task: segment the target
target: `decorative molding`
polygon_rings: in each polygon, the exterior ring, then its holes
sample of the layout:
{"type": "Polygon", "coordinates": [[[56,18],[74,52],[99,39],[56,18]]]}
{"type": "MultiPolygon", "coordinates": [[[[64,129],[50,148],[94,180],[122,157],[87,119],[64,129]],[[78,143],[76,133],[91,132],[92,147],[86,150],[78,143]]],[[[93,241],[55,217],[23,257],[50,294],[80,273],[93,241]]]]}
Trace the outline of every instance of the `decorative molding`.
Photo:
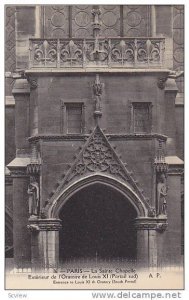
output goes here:
{"type": "Polygon", "coordinates": [[[167,173],[169,174],[167,175],[183,175],[184,171],[184,169],[182,168],[177,168],[171,167],[173,168],[169,168],[167,173]]]}
{"type": "Polygon", "coordinates": [[[94,38],[86,39],[77,38],[79,39],[30,39],[30,69],[45,68],[59,69],[62,68],[84,68],[88,67],[109,68],[117,67],[118,68],[144,68],[149,69],[154,67],[158,67],[162,68],[163,64],[163,58],[165,39],[163,38],[128,38],[124,37],[120,38],[103,38],[98,35],[94,38]]]}
{"type": "Polygon", "coordinates": [[[123,181],[128,183],[132,189],[145,204],[149,209],[150,207],[146,197],[144,196],[144,192],[140,189],[137,182],[133,177],[131,172],[129,172],[124,164],[117,155],[108,141],[102,130],[97,125],[96,127],[82,148],[75,161],[68,171],[64,178],[60,182],[59,180],[59,185],[51,197],[50,202],[52,202],[69,183],[88,174],[99,172],[104,174],[106,173],[112,176],[114,176],[123,181]]]}
{"type": "Polygon", "coordinates": [[[149,218],[143,219],[145,218],[137,219],[136,218],[135,228],[138,230],[155,230],[161,233],[165,231],[166,230],[168,225],[166,216],[165,218],[152,218],[154,219],[149,218]]]}
{"type": "Polygon", "coordinates": [[[8,185],[12,185],[13,183],[13,179],[11,175],[5,175],[5,185],[7,186],[8,185]]]}
{"type": "Polygon", "coordinates": [[[28,229],[33,232],[46,231],[58,231],[62,229],[61,220],[57,219],[39,219],[31,217],[28,221],[30,223],[27,226],[28,229]]]}
{"type": "Polygon", "coordinates": [[[26,168],[19,168],[21,169],[15,168],[17,169],[11,169],[11,176],[12,178],[17,177],[29,177],[29,176],[26,171],[26,168]]]}
{"type": "MultiPolygon", "coordinates": [[[[167,139],[167,136],[155,133],[148,134],[144,133],[136,133],[129,134],[131,133],[127,134],[106,134],[107,139],[110,141],[123,140],[121,139],[128,140],[135,140],[139,139],[146,140],[157,139],[161,139],[164,141],[168,140],[167,139]]],[[[32,136],[28,138],[29,142],[35,142],[40,140],[44,140],[51,141],[49,140],[56,141],[61,140],[65,141],[67,140],[80,141],[84,141],[91,135],[89,134],[79,134],[75,135],[42,135],[32,136]]]]}

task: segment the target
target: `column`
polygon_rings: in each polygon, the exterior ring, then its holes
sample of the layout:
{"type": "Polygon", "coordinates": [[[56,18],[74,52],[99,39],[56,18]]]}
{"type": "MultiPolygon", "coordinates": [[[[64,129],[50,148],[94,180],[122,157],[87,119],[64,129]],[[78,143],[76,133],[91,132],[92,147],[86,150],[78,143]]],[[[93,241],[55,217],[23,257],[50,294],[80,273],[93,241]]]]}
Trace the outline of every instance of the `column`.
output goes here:
{"type": "Polygon", "coordinates": [[[61,224],[61,220],[57,219],[37,219],[31,217],[29,220],[29,224],[28,227],[31,231],[31,257],[32,267],[33,271],[42,271],[45,269],[57,269],[59,266],[59,231],[62,227],[61,224]]]}
{"type": "Polygon", "coordinates": [[[13,179],[13,236],[14,258],[14,263],[16,268],[24,268],[30,266],[31,254],[30,238],[30,234],[27,229],[28,217],[28,196],[27,192],[29,181],[29,176],[27,173],[27,165],[30,160],[30,152],[28,140],[29,126],[29,102],[30,90],[29,85],[26,79],[17,79],[15,82],[12,93],[13,93],[15,100],[15,138],[16,154],[16,158],[7,165],[8,168],[11,172],[11,176],[13,179]]]}
{"type": "Polygon", "coordinates": [[[140,218],[136,219],[136,223],[135,224],[137,231],[137,263],[139,268],[146,268],[157,267],[158,265],[158,256],[157,237],[157,232],[161,232],[162,235],[167,227],[167,220],[166,218],[162,218],[162,219],[154,217],[154,218],[147,217],[145,218],[140,218]]]}
{"type": "Polygon", "coordinates": [[[17,176],[15,173],[13,180],[13,236],[14,258],[14,264],[16,268],[23,268],[30,267],[31,253],[30,238],[30,234],[27,229],[28,217],[28,198],[27,191],[29,179],[28,176],[19,174],[17,176]]]}
{"type": "Polygon", "coordinates": [[[139,226],[137,228],[137,263],[138,267],[144,268],[142,267],[148,267],[148,231],[143,228],[139,226]]]}
{"type": "Polygon", "coordinates": [[[174,79],[169,79],[166,81],[165,88],[165,127],[164,134],[168,136],[168,138],[166,144],[167,151],[167,155],[175,155],[176,151],[176,147],[175,143],[176,137],[176,132],[175,121],[176,123],[175,114],[175,102],[176,96],[178,89],[176,85],[176,83],[174,79]]]}

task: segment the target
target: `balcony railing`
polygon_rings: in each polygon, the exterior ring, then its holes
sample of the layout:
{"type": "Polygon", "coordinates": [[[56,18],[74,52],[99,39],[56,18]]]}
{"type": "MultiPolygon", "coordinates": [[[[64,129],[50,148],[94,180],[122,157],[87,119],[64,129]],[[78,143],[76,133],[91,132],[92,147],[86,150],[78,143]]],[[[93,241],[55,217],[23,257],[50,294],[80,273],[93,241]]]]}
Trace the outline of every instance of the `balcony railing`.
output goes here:
{"type": "Polygon", "coordinates": [[[119,68],[159,68],[163,67],[164,60],[165,42],[165,38],[112,38],[110,39],[101,38],[97,39],[30,39],[30,49],[29,68],[85,68],[96,67],[119,68]]]}

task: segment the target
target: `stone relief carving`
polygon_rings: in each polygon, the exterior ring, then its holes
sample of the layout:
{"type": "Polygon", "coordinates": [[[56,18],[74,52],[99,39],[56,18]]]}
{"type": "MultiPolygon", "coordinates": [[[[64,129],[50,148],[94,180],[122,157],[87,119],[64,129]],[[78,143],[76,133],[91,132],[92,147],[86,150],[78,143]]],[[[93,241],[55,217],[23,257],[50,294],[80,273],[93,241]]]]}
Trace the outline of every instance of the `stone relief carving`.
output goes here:
{"type": "Polygon", "coordinates": [[[155,156],[154,164],[155,168],[156,184],[156,215],[159,216],[166,216],[167,214],[167,202],[166,200],[168,188],[167,183],[167,178],[168,166],[165,161],[164,151],[163,148],[163,144],[161,140],[159,142],[158,148],[158,152],[156,158],[155,156]]]}
{"type": "Polygon", "coordinates": [[[101,97],[103,89],[103,86],[101,82],[100,81],[99,75],[97,74],[96,73],[96,78],[94,83],[93,86],[93,90],[95,98],[95,110],[96,114],[97,112],[101,112],[101,97]]]}
{"type": "Polygon", "coordinates": [[[62,189],[66,186],[72,181],[77,179],[84,175],[97,172],[98,173],[106,173],[115,177],[123,181],[128,183],[139,197],[146,205],[150,210],[150,206],[147,200],[148,200],[144,195],[144,191],[139,188],[137,181],[133,178],[132,173],[126,167],[117,155],[108,141],[101,129],[97,126],[94,130],[91,135],[88,139],[78,155],[74,163],[70,168],[67,173],[59,184],[59,186],[51,196],[50,202],[60,193],[62,189]]]}
{"type": "Polygon", "coordinates": [[[39,193],[39,185],[36,178],[35,177],[31,177],[30,180],[30,184],[28,186],[28,191],[27,189],[28,196],[29,214],[31,216],[37,216],[39,213],[39,202],[40,198],[39,193]]]}
{"type": "Polygon", "coordinates": [[[96,66],[100,63],[108,67],[128,67],[126,66],[145,67],[162,66],[165,40],[164,38],[147,38],[143,39],[137,38],[110,38],[108,39],[99,37],[98,34],[92,39],[79,39],[75,40],[59,39],[50,39],[46,40],[38,39],[30,39],[30,68],[53,67],[51,68],[74,67],[96,66]]]}
{"type": "Polygon", "coordinates": [[[157,206],[158,204],[157,211],[158,215],[166,215],[167,213],[167,204],[166,200],[167,194],[167,184],[166,175],[164,173],[160,173],[158,176],[157,181],[157,206]]]}

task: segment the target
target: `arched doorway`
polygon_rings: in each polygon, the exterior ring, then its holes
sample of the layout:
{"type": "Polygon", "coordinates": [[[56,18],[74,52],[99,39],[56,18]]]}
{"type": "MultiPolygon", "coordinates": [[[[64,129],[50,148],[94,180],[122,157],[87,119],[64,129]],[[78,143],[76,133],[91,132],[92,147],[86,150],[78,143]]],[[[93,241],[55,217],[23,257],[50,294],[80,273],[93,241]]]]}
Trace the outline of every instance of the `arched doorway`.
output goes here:
{"type": "Polygon", "coordinates": [[[97,256],[101,259],[113,258],[134,259],[136,258],[137,246],[137,236],[134,224],[135,219],[137,216],[137,212],[135,208],[126,197],[126,196],[114,188],[102,183],[94,183],[88,186],[83,187],[71,196],[67,202],[62,207],[59,213],[59,217],[62,221],[62,229],[59,234],[59,256],[60,262],[64,262],[67,259],[93,258],[97,256]]]}

